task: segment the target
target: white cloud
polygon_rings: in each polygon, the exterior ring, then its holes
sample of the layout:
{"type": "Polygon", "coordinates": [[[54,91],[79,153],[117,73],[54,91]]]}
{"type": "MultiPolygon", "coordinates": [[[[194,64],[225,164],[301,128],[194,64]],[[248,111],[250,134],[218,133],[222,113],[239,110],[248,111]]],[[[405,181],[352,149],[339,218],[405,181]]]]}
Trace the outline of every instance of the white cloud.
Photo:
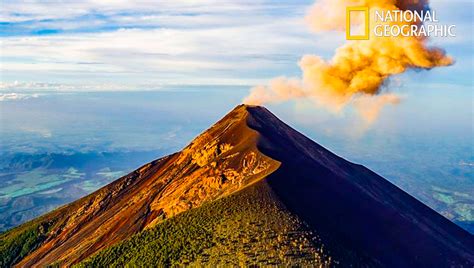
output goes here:
{"type": "Polygon", "coordinates": [[[209,1],[205,0],[197,1],[127,1],[113,0],[109,1],[105,0],[97,1],[93,0],[89,1],[23,1],[7,0],[2,2],[2,9],[0,13],[0,17],[2,21],[18,21],[54,19],[62,19],[94,13],[108,14],[122,11],[135,12],[140,12],[160,9],[164,12],[174,11],[187,12],[200,12],[204,11],[211,12],[219,12],[233,10],[238,10],[244,8],[249,7],[250,1],[243,1],[239,4],[234,1],[209,1]]]}
{"type": "Polygon", "coordinates": [[[39,94],[33,93],[34,94],[16,93],[0,93],[0,102],[6,101],[10,101],[23,100],[33,98],[38,98],[39,96],[39,94]]]}
{"type": "Polygon", "coordinates": [[[22,2],[6,0],[2,4],[0,20],[12,23],[6,26],[10,33],[1,38],[0,70],[3,82],[21,81],[48,84],[78,84],[77,88],[92,87],[103,88],[104,84],[124,85],[133,87],[137,85],[196,84],[217,84],[250,85],[264,82],[273,76],[299,72],[297,62],[303,53],[330,54],[337,43],[341,43],[343,38],[334,35],[316,36],[309,33],[304,25],[303,18],[307,5],[298,1],[289,3],[244,0],[160,1],[34,1],[22,2]],[[59,33],[52,35],[39,35],[34,32],[43,29],[57,29],[59,33]]]}
{"type": "MultiPolygon", "coordinates": [[[[58,29],[65,31],[54,35],[14,34],[1,37],[0,62],[1,82],[15,81],[36,82],[67,88],[93,88],[94,83],[97,88],[137,87],[137,85],[150,85],[154,87],[169,84],[218,84],[251,85],[264,83],[272,77],[282,75],[299,75],[297,62],[302,54],[314,54],[330,56],[335,48],[344,42],[343,34],[326,33],[322,35],[315,35],[308,32],[302,19],[306,9],[311,2],[292,1],[284,2],[237,0],[165,1],[20,1],[4,0],[0,9],[0,21],[13,23],[23,21],[20,27],[27,28],[26,32],[41,29],[58,29]]],[[[457,43],[456,52],[448,47],[448,53],[453,53],[457,60],[456,67],[472,65],[472,57],[462,57],[470,51],[472,39],[468,32],[472,19],[463,24],[457,21],[458,8],[448,8],[444,0],[432,1],[432,7],[439,11],[445,23],[456,22],[460,35],[454,39],[432,40],[443,45],[457,43]]],[[[472,3],[463,0],[455,2],[460,5],[469,4],[472,8],[472,3]]]]}
{"type": "Polygon", "coordinates": [[[333,44],[338,41],[330,38],[328,42],[316,42],[316,37],[306,33],[301,25],[303,21],[299,18],[287,18],[281,21],[269,20],[264,22],[241,25],[235,20],[236,25],[221,27],[125,29],[108,32],[38,36],[12,36],[2,38],[2,62],[0,70],[8,80],[31,80],[38,81],[37,76],[41,81],[70,82],[75,80],[104,82],[117,81],[126,83],[151,82],[155,83],[192,84],[201,83],[210,84],[228,81],[239,84],[247,84],[265,80],[277,73],[285,74],[289,68],[297,69],[297,61],[303,52],[311,52],[317,49],[331,51],[333,44]]]}

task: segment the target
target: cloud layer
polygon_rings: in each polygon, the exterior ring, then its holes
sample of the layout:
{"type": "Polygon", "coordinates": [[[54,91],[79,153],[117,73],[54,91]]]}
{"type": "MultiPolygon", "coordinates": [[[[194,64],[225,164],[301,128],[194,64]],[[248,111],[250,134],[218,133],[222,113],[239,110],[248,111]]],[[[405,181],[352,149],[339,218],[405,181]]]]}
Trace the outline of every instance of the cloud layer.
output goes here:
{"type": "MultiPolygon", "coordinates": [[[[122,83],[126,85],[147,84],[220,84],[249,85],[262,82],[276,72],[287,72],[299,56],[293,51],[309,51],[314,48],[311,41],[315,39],[304,29],[302,15],[307,6],[302,2],[278,3],[268,3],[256,1],[152,1],[135,2],[123,1],[101,1],[29,2],[20,4],[16,1],[5,1],[0,12],[1,21],[2,63],[0,67],[4,82],[16,81],[54,83],[122,83]]],[[[318,46],[323,50],[329,50],[333,39],[318,46]]]]}
{"type": "MultiPolygon", "coordinates": [[[[118,88],[138,88],[142,86],[157,88],[170,84],[187,85],[250,85],[263,84],[275,76],[284,74],[290,77],[300,75],[296,64],[302,55],[314,53],[328,59],[335,49],[344,43],[344,35],[336,32],[313,33],[305,26],[304,15],[311,4],[312,0],[285,1],[209,0],[187,1],[23,1],[4,0],[0,7],[1,83],[11,84],[18,80],[24,85],[28,83],[75,89],[95,87],[99,90],[118,88]]],[[[467,0],[456,1],[448,5],[440,0],[434,0],[438,13],[446,20],[455,20],[459,33],[456,39],[435,40],[456,48],[448,50],[459,60],[453,73],[466,81],[465,75],[472,64],[472,38],[470,34],[472,18],[469,8],[473,4],[467,0]],[[448,8],[457,5],[468,6],[462,10],[448,8]]],[[[438,83],[444,76],[437,76],[438,83]]]]}

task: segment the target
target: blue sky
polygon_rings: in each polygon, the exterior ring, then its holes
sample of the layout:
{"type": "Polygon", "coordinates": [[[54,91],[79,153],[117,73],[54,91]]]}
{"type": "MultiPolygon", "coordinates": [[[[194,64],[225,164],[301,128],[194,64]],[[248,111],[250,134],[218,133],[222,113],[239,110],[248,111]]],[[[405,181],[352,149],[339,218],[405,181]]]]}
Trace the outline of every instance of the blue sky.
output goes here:
{"type": "Polygon", "coordinates": [[[308,53],[318,47],[328,49],[325,43],[318,44],[303,26],[303,14],[309,2],[292,1],[287,3],[283,1],[268,2],[250,1],[150,1],[129,3],[125,1],[103,1],[79,2],[75,1],[36,3],[22,3],[18,1],[7,1],[2,4],[1,14],[2,66],[2,83],[16,83],[66,84],[79,90],[83,86],[95,90],[123,87],[145,88],[171,84],[240,84],[251,85],[262,82],[277,74],[297,75],[297,62],[302,53],[308,53]]]}
{"type": "MultiPolygon", "coordinates": [[[[73,90],[153,89],[168,85],[249,85],[263,84],[275,76],[298,76],[300,72],[297,63],[303,54],[316,54],[329,58],[337,46],[344,42],[343,33],[314,34],[308,31],[303,19],[305,13],[312,1],[250,1],[234,0],[218,1],[212,0],[190,1],[18,1],[3,0],[0,12],[1,68],[1,89],[6,91],[22,88],[73,90]]],[[[438,84],[455,82],[464,85],[471,84],[473,46],[472,27],[472,2],[467,0],[447,1],[431,1],[431,7],[437,11],[443,23],[456,25],[457,38],[442,38],[432,42],[444,47],[457,61],[455,66],[435,72],[430,82],[438,84]]],[[[405,82],[412,81],[411,75],[405,82]]]]}

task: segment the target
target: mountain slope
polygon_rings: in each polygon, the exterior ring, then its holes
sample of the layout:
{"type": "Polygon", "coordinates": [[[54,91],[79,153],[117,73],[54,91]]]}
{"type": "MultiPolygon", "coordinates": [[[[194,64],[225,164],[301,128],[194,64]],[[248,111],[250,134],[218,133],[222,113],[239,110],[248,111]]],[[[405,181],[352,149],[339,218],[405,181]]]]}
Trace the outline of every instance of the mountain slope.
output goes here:
{"type": "MultiPolygon", "coordinates": [[[[126,239],[119,247],[149,241],[162,245],[165,240],[151,234],[174,222],[181,226],[176,232],[182,234],[199,227],[199,217],[180,225],[180,219],[204,213],[209,206],[234,198],[244,195],[251,199],[260,200],[260,193],[269,198],[259,201],[263,207],[278,207],[273,212],[257,209],[253,216],[257,224],[273,229],[258,220],[267,218],[268,213],[281,221],[284,231],[275,227],[273,232],[284,236],[294,218],[299,223],[293,227],[303,233],[312,232],[318,237],[319,243],[309,243],[300,250],[290,249],[304,254],[304,247],[313,258],[297,258],[292,262],[301,264],[328,263],[331,256],[333,263],[394,266],[472,266],[474,262],[474,239],[471,235],[368,169],[349,162],[331,153],[285,124],[264,108],[240,105],[180,152],[152,162],[92,194],[0,236],[0,249],[17,250],[15,241],[29,232],[39,233],[22,253],[9,259],[9,263],[17,262],[18,266],[39,266],[56,263],[67,266],[77,263],[100,251],[99,257],[114,251],[117,247],[101,251],[126,239]],[[320,255],[321,246],[328,250],[320,255]]],[[[230,236],[221,237],[218,243],[212,240],[221,222],[209,219],[207,227],[213,230],[210,244],[191,254],[188,262],[212,263],[217,253],[233,244],[230,236]]],[[[228,221],[243,222],[241,213],[233,212],[232,206],[220,204],[223,210],[229,209],[228,221]]],[[[252,240],[247,242],[236,240],[257,252],[273,252],[266,247],[260,247],[252,240]]],[[[181,251],[171,247],[174,257],[165,261],[180,262],[181,251]]],[[[236,226],[223,228],[235,232],[244,227],[236,226]]],[[[175,235],[176,241],[187,241],[186,236],[175,235]]],[[[303,236],[302,241],[313,241],[310,236],[303,236]]],[[[269,256],[268,261],[277,262],[269,256]]],[[[263,228],[255,233],[265,232],[263,228]]],[[[276,250],[284,256],[285,252],[276,250]]],[[[246,204],[239,201],[243,208],[246,204]]]]}
{"type": "Polygon", "coordinates": [[[322,237],[372,257],[385,266],[405,267],[414,266],[426,266],[433,267],[459,265],[470,267],[474,262],[474,240],[473,236],[381,177],[364,167],[344,160],[336,156],[284,124],[268,111],[259,112],[262,108],[249,108],[252,117],[248,125],[263,135],[258,146],[261,152],[282,163],[279,169],[266,178],[276,193],[287,206],[320,233],[322,237]]]}
{"type": "Polygon", "coordinates": [[[123,267],[127,265],[134,267],[141,267],[153,264],[160,267],[165,266],[185,265],[198,266],[226,266],[273,265],[286,265],[315,266],[320,264],[327,265],[331,264],[331,259],[324,250],[320,238],[313,232],[297,217],[291,214],[278,199],[267,183],[263,180],[230,195],[215,201],[207,203],[198,208],[187,211],[135,236],[130,239],[102,251],[77,266],[82,267],[123,267]]]}
{"type": "MultiPolygon", "coordinates": [[[[193,207],[197,207],[204,202],[213,200],[242,188],[251,183],[266,176],[277,168],[279,163],[258,152],[256,147],[258,134],[246,125],[247,110],[241,107],[234,110],[208,130],[195,139],[192,143],[180,152],[149,163],[103,188],[71,204],[43,216],[40,222],[48,222],[50,226],[47,236],[33,252],[19,262],[18,266],[39,266],[58,261],[65,265],[75,263],[101,249],[105,248],[163,220],[193,207]]],[[[13,230],[25,228],[28,223],[13,230]]]]}

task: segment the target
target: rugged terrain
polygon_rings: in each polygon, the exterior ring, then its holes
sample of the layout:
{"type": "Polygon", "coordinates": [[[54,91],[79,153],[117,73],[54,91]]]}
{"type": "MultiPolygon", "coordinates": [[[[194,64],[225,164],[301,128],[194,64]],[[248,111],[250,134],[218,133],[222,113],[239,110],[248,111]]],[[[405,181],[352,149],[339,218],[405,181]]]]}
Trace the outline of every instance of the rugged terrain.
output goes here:
{"type": "Polygon", "coordinates": [[[471,267],[474,263],[474,240],[473,236],[365,167],[351,163],[331,153],[285,124],[263,107],[240,105],[180,152],[149,163],[86,197],[0,235],[0,264],[5,267],[14,264],[20,267],[43,266],[48,264],[90,266],[170,264],[274,264],[380,266],[408,267],[413,266],[471,267]]]}

